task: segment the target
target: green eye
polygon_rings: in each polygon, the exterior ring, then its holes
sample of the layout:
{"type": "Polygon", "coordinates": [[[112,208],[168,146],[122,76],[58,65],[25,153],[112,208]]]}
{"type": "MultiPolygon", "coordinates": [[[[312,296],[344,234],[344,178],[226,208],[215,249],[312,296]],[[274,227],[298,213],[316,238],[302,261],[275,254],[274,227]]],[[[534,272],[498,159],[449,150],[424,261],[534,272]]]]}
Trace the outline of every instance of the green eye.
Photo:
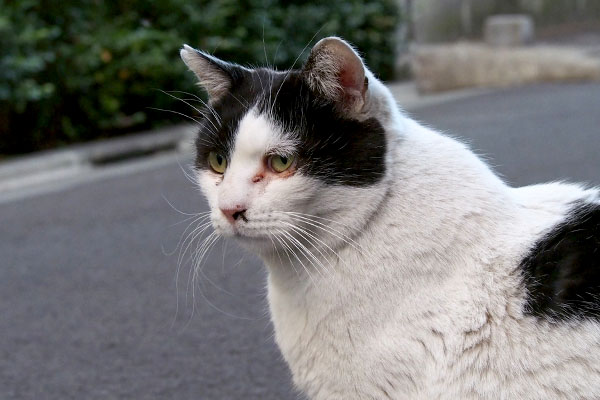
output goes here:
{"type": "Polygon", "coordinates": [[[227,166],[227,162],[225,158],[220,154],[213,151],[209,153],[208,160],[210,166],[216,173],[223,174],[225,171],[227,166]]]}
{"type": "Polygon", "coordinates": [[[286,171],[293,164],[294,158],[293,156],[273,155],[268,158],[269,165],[274,171],[280,173],[286,171]]]}

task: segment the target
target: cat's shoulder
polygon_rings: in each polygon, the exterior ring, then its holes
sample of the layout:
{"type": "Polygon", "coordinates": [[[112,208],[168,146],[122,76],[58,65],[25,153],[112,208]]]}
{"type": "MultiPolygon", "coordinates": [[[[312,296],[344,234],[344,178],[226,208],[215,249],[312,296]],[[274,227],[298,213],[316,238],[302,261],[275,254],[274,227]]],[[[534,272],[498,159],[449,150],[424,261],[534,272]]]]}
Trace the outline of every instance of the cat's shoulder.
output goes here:
{"type": "Polygon", "coordinates": [[[526,312],[537,317],[557,321],[576,318],[592,318],[600,320],[600,203],[597,189],[585,189],[579,186],[559,184],[552,184],[524,189],[530,201],[538,201],[540,206],[544,203],[557,205],[561,203],[566,206],[567,210],[559,222],[555,224],[533,243],[520,263],[525,285],[527,306],[526,312]]]}

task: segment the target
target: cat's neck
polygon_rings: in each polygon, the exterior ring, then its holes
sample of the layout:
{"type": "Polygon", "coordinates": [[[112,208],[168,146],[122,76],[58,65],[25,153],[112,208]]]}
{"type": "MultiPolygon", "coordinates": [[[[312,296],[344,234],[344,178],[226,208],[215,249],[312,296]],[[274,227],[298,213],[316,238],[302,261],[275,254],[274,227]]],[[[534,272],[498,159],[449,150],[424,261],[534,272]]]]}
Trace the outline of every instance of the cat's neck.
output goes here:
{"type": "MultiPolygon", "coordinates": [[[[515,263],[509,258],[517,253],[510,241],[503,241],[510,230],[520,229],[516,202],[511,197],[511,190],[461,144],[420,127],[415,123],[390,152],[389,187],[377,208],[353,235],[354,246],[346,242],[330,260],[322,261],[323,265],[334,266],[328,273],[307,275],[300,263],[290,264],[276,258],[266,260],[269,267],[269,301],[278,344],[296,376],[313,368],[315,359],[320,359],[323,349],[335,348],[337,356],[330,355],[332,369],[347,365],[342,360],[352,360],[356,343],[367,342],[378,332],[394,331],[393,340],[414,339],[413,344],[405,346],[400,364],[409,381],[420,379],[420,370],[413,368],[424,360],[415,343],[433,332],[443,332],[446,337],[460,338],[460,332],[475,332],[488,322],[518,315],[521,305],[518,298],[519,282],[515,276],[509,276],[515,263]]],[[[452,352],[461,353],[465,344],[460,340],[452,345],[452,352]]],[[[340,374],[350,374],[353,370],[351,365],[340,374]]],[[[386,357],[387,351],[376,357],[386,357]]]]}

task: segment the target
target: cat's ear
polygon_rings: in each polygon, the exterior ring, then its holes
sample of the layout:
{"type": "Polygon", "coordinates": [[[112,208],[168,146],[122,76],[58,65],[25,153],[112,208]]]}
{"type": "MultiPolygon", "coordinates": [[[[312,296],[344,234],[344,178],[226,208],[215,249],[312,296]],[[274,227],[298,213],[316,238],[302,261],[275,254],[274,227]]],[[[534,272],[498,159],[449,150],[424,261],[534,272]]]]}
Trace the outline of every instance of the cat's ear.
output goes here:
{"type": "Polygon", "coordinates": [[[306,81],[313,90],[340,106],[343,111],[359,113],[365,104],[365,97],[369,83],[365,77],[365,68],[359,55],[347,42],[337,37],[329,37],[321,40],[314,46],[302,71],[306,81]]]}
{"type": "Polygon", "coordinates": [[[209,96],[209,100],[213,102],[225,95],[229,91],[233,85],[234,81],[240,77],[244,68],[237,65],[226,62],[206,53],[184,44],[183,48],[180,51],[180,56],[189,69],[195,74],[198,79],[198,84],[206,90],[209,96]]]}

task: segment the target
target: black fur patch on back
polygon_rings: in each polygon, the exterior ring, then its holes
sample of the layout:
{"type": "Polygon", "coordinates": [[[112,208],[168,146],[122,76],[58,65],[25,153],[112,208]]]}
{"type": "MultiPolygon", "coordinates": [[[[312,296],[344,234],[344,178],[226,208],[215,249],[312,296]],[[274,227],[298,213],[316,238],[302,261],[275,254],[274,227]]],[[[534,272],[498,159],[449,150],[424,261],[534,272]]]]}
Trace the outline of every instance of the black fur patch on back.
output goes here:
{"type": "Polygon", "coordinates": [[[600,206],[591,204],[579,204],[572,211],[570,217],[537,243],[521,264],[524,274],[524,280],[528,295],[525,313],[541,318],[557,321],[575,318],[600,318],[600,206]]]}
{"type": "Polygon", "coordinates": [[[286,134],[294,137],[299,143],[297,156],[299,172],[316,178],[329,184],[356,186],[366,186],[378,182],[384,174],[386,143],[384,130],[381,124],[373,118],[362,121],[341,115],[334,104],[310,90],[299,70],[288,73],[279,73],[264,69],[257,69],[239,74],[238,78],[234,81],[230,92],[213,105],[214,110],[218,115],[218,119],[207,110],[196,142],[197,150],[197,168],[208,168],[207,160],[209,151],[217,151],[229,158],[232,152],[239,123],[248,110],[254,107],[274,120],[286,134]]]}

